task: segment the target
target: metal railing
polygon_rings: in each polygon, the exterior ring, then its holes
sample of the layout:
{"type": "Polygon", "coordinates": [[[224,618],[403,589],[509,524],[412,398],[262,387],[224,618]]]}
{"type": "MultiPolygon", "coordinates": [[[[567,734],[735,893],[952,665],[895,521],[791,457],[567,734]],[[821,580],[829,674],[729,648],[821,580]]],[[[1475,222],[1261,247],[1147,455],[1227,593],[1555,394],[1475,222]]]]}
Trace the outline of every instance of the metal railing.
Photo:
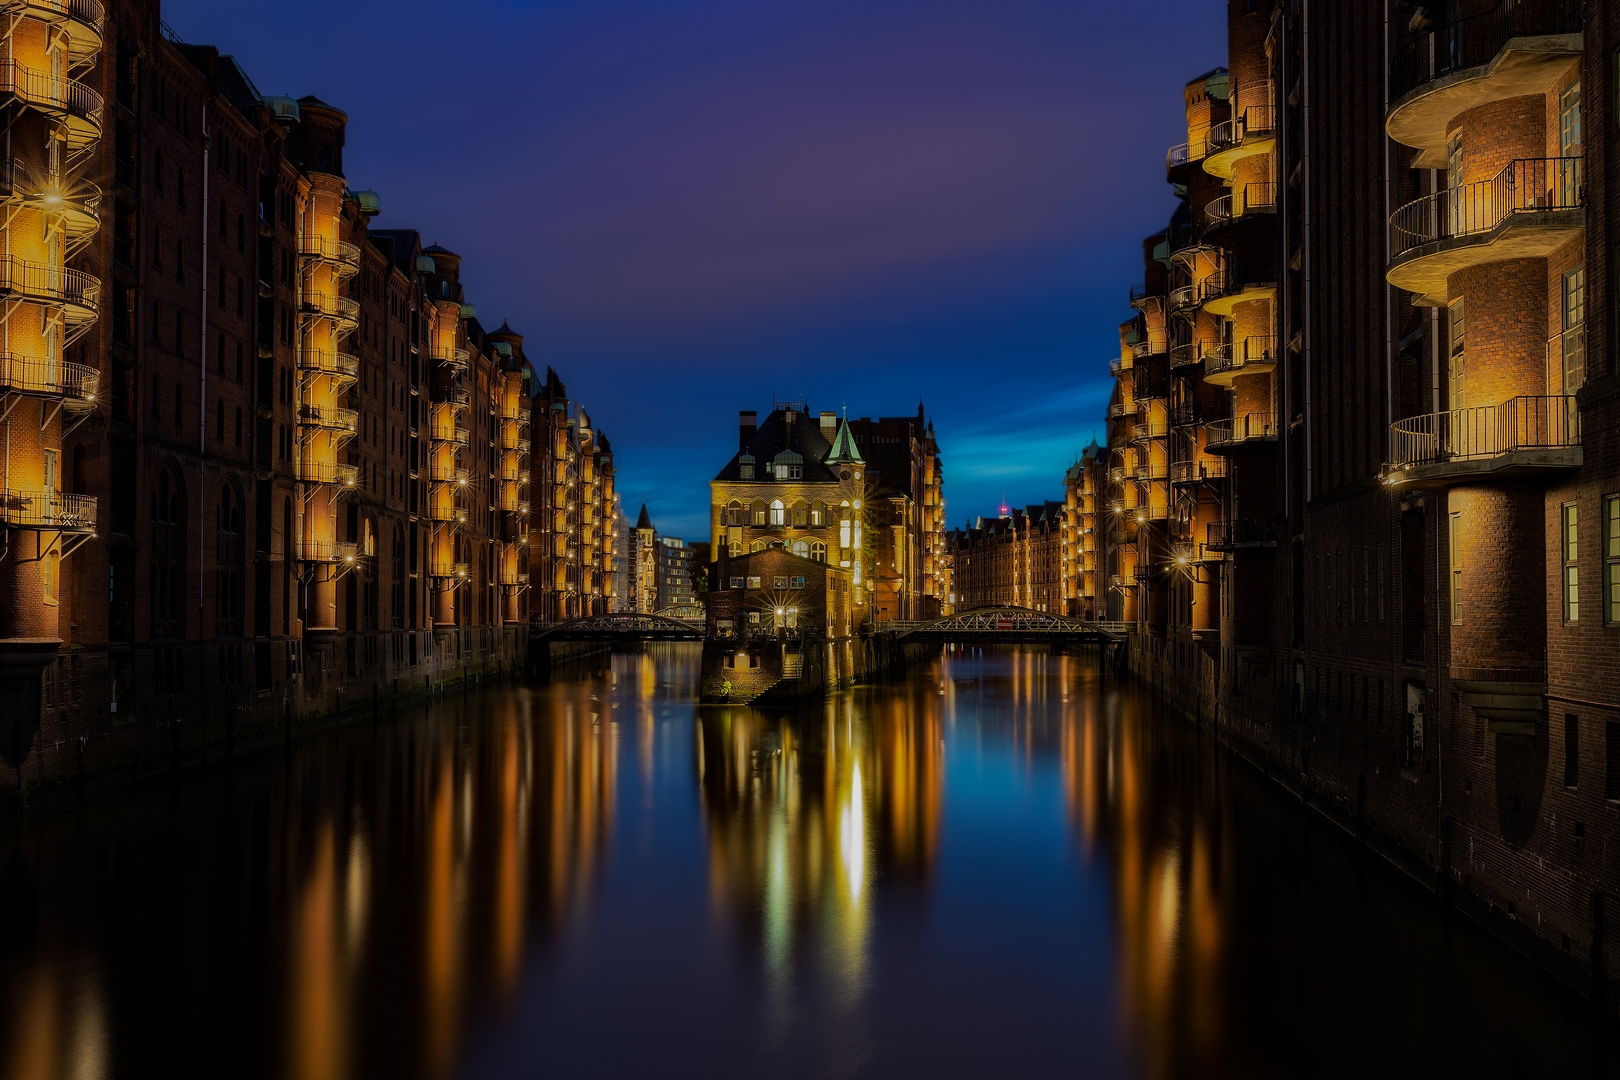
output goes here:
{"type": "Polygon", "coordinates": [[[1202,361],[1204,354],[1204,347],[1202,342],[1194,341],[1172,347],[1170,351],[1170,368],[1174,370],[1195,365],[1202,361]]]}
{"type": "Polygon", "coordinates": [[[1111,376],[1116,378],[1121,375],[1123,371],[1131,370],[1125,366],[1125,361],[1121,358],[1114,358],[1109,361],[1109,371],[1111,376]]]}
{"type": "Polygon", "coordinates": [[[466,519],[466,510],[456,505],[452,502],[429,500],[426,515],[429,520],[439,522],[465,523],[466,519]]]}
{"type": "Polygon", "coordinates": [[[1170,308],[1177,310],[1195,306],[1199,301],[1199,285],[1187,285],[1174,288],[1170,291],[1170,308]]]}
{"type": "Polygon", "coordinates": [[[468,483],[470,476],[470,470],[437,463],[432,463],[422,470],[427,480],[436,483],[452,483],[460,485],[468,483]]]}
{"type": "Polygon", "coordinates": [[[21,490],[7,489],[0,493],[0,522],[11,527],[61,530],[94,533],[96,526],[97,498],[92,496],[45,490],[21,490]]]}
{"type": "Polygon", "coordinates": [[[1162,332],[1150,332],[1148,339],[1132,344],[1132,360],[1142,360],[1165,352],[1168,342],[1167,335],[1162,332]]]}
{"type": "Polygon", "coordinates": [[[467,446],[470,441],[470,435],[468,429],[457,427],[441,425],[435,425],[430,432],[430,439],[434,441],[451,443],[458,446],[467,446]]]}
{"type": "Polygon", "coordinates": [[[90,275],[77,270],[24,260],[10,255],[0,255],[0,291],[14,292],[30,299],[69,304],[94,311],[99,307],[100,281],[90,275]]]}
{"type": "Polygon", "coordinates": [[[1133,402],[1115,402],[1109,405],[1108,414],[1109,418],[1116,419],[1136,415],[1139,407],[1133,402]]]}
{"type": "Polygon", "coordinates": [[[1522,450],[1571,448],[1580,444],[1580,420],[1573,395],[1518,396],[1495,406],[1465,408],[1407,418],[1391,425],[1392,465],[1397,468],[1437,464],[1453,461],[1483,460],[1522,450]]]}
{"type": "Polygon", "coordinates": [[[357,543],[328,540],[314,540],[300,539],[297,544],[299,561],[327,563],[353,562],[359,555],[357,543]]]}
{"type": "Polygon", "coordinates": [[[1515,37],[1580,33],[1583,27],[1584,7],[1582,0],[1501,0],[1493,10],[1422,31],[1393,55],[1390,68],[1390,98],[1394,101],[1427,82],[1458,71],[1487,64],[1515,37]]]}
{"type": "Polygon", "coordinates": [[[1145,417],[1138,420],[1133,433],[1133,440],[1138,441],[1165,437],[1168,433],[1168,423],[1165,417],[1145,417]]]}
{"type": "Polygon", "coordinates": [[[1227,419],[1212,421],[1206,426],[1206,448],[1234,445],[1253,440],[1275,440],[1278,434],[1275,415],[1269,412],[1257,412],[1227,419]]]}
{"type": "Polygon", "coordinates": [[[1272,523],[1258,519],[1238,518],[1218,520],[1208,523],[1205,548],[1212,551],[1227,551],[1244,546],[1275,544],[1277,531],[1272,523]]]}
{"type": "Polygon", "coordinates": [[[1515,214],[1577,209],[1584,205],[1583,163],[1579,157],[1513,160],[1490,179],[1441,190],[1400,207],[1390,216],[1391,244],[1395,258],[1428,243],[1491,232],[1515,214]]]}
{"type": "Polygon", "coordinates": [[[306,482],[353,486],[357,483],[358,474],[357,466],[327,462],[313,461],[300,461],[297,470],[299,480],[306,482]]]}
{"type": "Polygon", "coordinates": [[[315,236],[300,237],[299,250],[301,255],[317,258],[349,267],[359,267],[360,249],[355,244],[330,238],[315,236]]]}
{"type": "Polygon", "coordinates": [[[0,60],[0,95],[12,95],[31,105],[80,119],[99,129],[102,124],[104,105],[102,97],[82,81],[31,68],[10,59],[0,60]]]}
{"type": "Polygon", "coordinates": [[[99,388],[99,373],[87,365],[38,357],[9,354],[0,354],[0,388],[11,392],[68,397],[92,403],[99,388]]]}
{"type": "Polygon", "coordinates": [[[1247,183],[1241,193],[1236,191],[1207,203],[1205,210],[1206,218],[1212,223],[1224,223],[1241,218],[1251,213],[1274,212],[1276,207],[1276,185],[1274,181],[1247,183]]]}
{"type": "Polygon", "coordinates": [[[96,184],[77,176],[65,175],[52,176],[46,168],[9,157],[0,159],[0,187],[8,198],[15,198],[46,212],[72,210],[98,221],[102,191],[96,184]]]}
{"type": "Polygon", "coordinates": [[[0,12],[38,13],[48,17],[65,17],[90,28],[99,36],[103,32],[105,21],[105,8],[96,0],[3,0],[0,4],[0,12]]]}
{"type": "Polygon", "coordinates": [[[358,411],[342,407],[307,404],[300,404],[297,416],[301,425],[353,433],[358,429],[358,411]]]}
{"type": "Polygon", "coordinates": [[[1170,478],[1172,483],[1178,485],[1187,485],[1224,478],[1226,474],[1226,461],[1220,458],[1207,458],[1200,460],[1188,460],[1175,462],[1171,466],[1170,478]]]}
{"type": "Polygon", "coordinates": [[[311,350],[307,349],[300,352],[298,362],[300,369],[341,378],[354,379],[358,373],[358,360],[356,356],[327,350],[311,350]]]}
{"type": "Polygon", "coordinates": [[[1270,365],[1276,362],[1277,339],[1275,335],[1253,335],[1244,339],[1241,343],[1223,344],[1206,354],[1206,375],[1226,372],[1239,372],[1246,366],[1270,365]]]}
{"type": "Polygon", "coordinates": [[[438,391],[434,396],[434,404],[442,405],[446,404],[459,408],[468,406],[470,402],[470,391],[463,387],[450,386],[438,391]]]}
{"type": "Polygon", "coordinates": [[[1145,463],[1138,464],[1135,470],[1135,479],[1140,482],[1159,481],[1166,479],[1168,472],[1168,465],[1163,461],[1155,461],[1151,460],[1145,463]]]}
{"type": "Polygon", "coordinates": [[[1129,305],[1139,309],[1145,304],[1150,301],[1162,299],[1161,294],[1151,291],[1146,283],[1130,285],[1129,292],[1129,305]]]}
{"type": "Polygon", "coordinates": [[[496,400],[496,414],[499,419],[506,420],[523,420],[526,416],[526,411],[523,407],[524,402],[520,399],[503,395],[496,400]]]}
{"type": "Polygon", "coordinates": [[[470,353],[468,349],[454,348],[432,348],[427,350],[427,358],[433,362],[447,364],[455,368],[464,369],[470,365],[470,353]]]}
{"type": "Polygon", "coordinates": [[[429,576],[439,578],[467,578],[469,570],[469,564],[465,562],[455,562],[435,559],[430,563],[429,576]]]}
{"type": "Polygon", "coordinates": [[[359,316],[359,304],[354,299],[321,292],[309,292],[303,299],[302,306],[306,313],[332,318],[339,321],[357,323],[359,316]]]}

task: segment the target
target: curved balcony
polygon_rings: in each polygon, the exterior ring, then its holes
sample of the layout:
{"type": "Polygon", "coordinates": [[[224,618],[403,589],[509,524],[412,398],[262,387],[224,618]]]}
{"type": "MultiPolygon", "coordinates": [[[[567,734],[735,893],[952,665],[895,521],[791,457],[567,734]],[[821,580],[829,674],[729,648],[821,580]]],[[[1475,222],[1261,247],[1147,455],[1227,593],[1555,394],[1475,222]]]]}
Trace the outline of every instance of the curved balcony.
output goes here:
{"type": "Polygon", "coordinates": [[[467,370],[470,364],[470,350],[459,348],[433,348],[426,351],[430,362],[442,364],[449,366],[454,374],[467,370]]]}
{"type": "Polygon", "coordinates": [[[1171,404],[1169,410],[1169,421],[1172,428],[1185,428],[1202,424],[1201,408],[1196,400],[1190,401],[1176,401],[1171,404]]]}
{"type": "Polygon", "coordinates": [[[1167,376],[1163,370],[1155,371],[1150,367],[1138,367],[1133,369],[1133,397],[1139,404],[1154,400],[1163,400],[1166,395],[1167,376]]]}
{"type": "Polygon", "coordinates": [[[1115,402],[1110,404],[1107,416],[1111,419],[1118,419],[1128,417],[1134,417],[1138,411],[1138,406],[1133,402],[1115,402]]]}
{"type": "Polygon", "coordinates": [[[299,351],[298,364],[301,371],[308,373],[327,376],[346,383],[353,383],[358,377],[358,359],[353,355],[327,350],[314,350],[307,349],[299,351]]]}
{"type": "Polygon", "coordinates": [[[449,465],[433,463],[425,467],[422,472],[426,479],[433,483],[441,483],[461,485],[467,484],[470,479],[470,470],[449,465]]]}
{"type": "Polygon", "coordinates": [[[356,543],[331,540],[299,540],[297,544],[298,560],[306,562],[334,564],[354,563],[362,556],[356,543]]]}
{"type": "Polygon", "coordinates": [[[437,425],[430,432],[429,439],[435,442],[446,443],[460,447],[466,447],[470,441],[470,433],[466,428],[437,425]]]}
{"type": "Polygon", "coordinates": [[[1255,335],[1238,342],[1221,344],[1212,348],[1206,355],[1205,382],[1213,385],[1230,386],[1238,376],[1268,373],[1275,369],[1277,361],[1277,338],[1273,335],[1255,335]]]}
{"type": "Polygon", "coordinates": [[[455,386],[449,386],[434,392],[433,401],[434,405],[448,405],[455,409],[466,408],[470,403],[470,392],[467,388],[455,386]]]}
{"type": "Polygon", "coordinates": [[[75,324],[94,320],[98,314],[101,285],[97,279],[80,271],[21,259],[5,255],[0,257],[0,292],[12,298],[50,306],[62,306],[66,320],[75,324]]]}
{"type": "Polygon", "coordinates": [[[1200,303],[1205,312],[1225,318],[1232,318],[1233,310],[1238,304],[1275,298],[1276,290],[1275,274],[1262,272],[1258,268],[1235,265],[1229,265],[1222,270],[1207,277],[1201,287],[1200,303]]]}
{"type": "Polygon", "coordinates": [[[1151,418],[1145,417],[1139,419],[1135,426],[1132,437],[1133,442],[1141,442],[1165,437],[1168,433],[1168,425],[1167,418],[1160,416],[1151,418]]]}
{"type": "Polygon", "coordinates": [[[1481,264],[1519,258],[1544,257],[1570,239],[1585,223],[1582,158],[1515,159],[1490,179],[1435,193],[1405,205],[1390,215],[1392,261],[1386,276],[1390,283],[1417,296],[1419,304],[1443,305],[1449,301],[1447,279],[1457,271],[1481,264]]]}
{"type": "Polygon", "coordinates": [[[523,421],[527,419],[528,410],[524,408],[526,401],[516,398],[503,396],[496,399],[496,414],[499,419],[510,421],[523,421]]]}
{"type": "Polygon", "coordinates": [[[1145,361],[1153,356],[1165,353],[1168,339],[1164,331],[1150,332],[1147,339],[1133,344],[1131,348],[1133,361],[1145,361]]]}
{"type": "Polygon", "coordinates": [[[336,431],[351,435],[357,432],[358,414],[356,410],[340,407],[309,404],[300,404],[298,412],[298,423],[305,427],[336,431]]]}
{"type": "Polygon", "coordinates": [[[94,534],[96,530],[97,497],[49,490],[28,490],[6,489],[0,492],[0,523],[9,528],[94,534]]]}
{"type": "Polygon", "coordinates": [[[1232,119],[1211,128],[1207,138],[1207,153],[1203,163],[1204,170],[1211,175],[1228,180],[1232,177],[1236,163],[1245,158],[1268,152],[1274,146],[1277,113],[1273,100],[1273,85],[1269,80],[1236,87],[1231,98],[1232,119]]]}
{"type": "Polygon", "coordinates": [[[430,500],[425,509],[424,515],[428,520],[436,522],[448,522],[459,526],[467,522],[467,509],[458,506],[451,500],[430,500]]]}
{"type": "Polygon", "coordinates": [[[1200,288],[1196,283],[1172,288],[1169,294],[1169,305],[1172,312],[1179,312],[1189,310],[1197,306],[1200,298],[1200,288]]]}
{"type": "Polygon", "coordinates": [[[1129,305],[1135,309],[1144,311],[1151,306],[1155,306],[1163,301],[1163,297],[1160,293],[1151,291],[1145,283],[1130,286],[1129,295],[1129,305]]]}
{"type": "Polygon", "coordinates": [[[1276,528],[1272,523],[1253,518],[1236,518],[1219,520],[1207,523],[1206,547],[1209,551],[1226,552],[1247,548],[1274,548],[1276,544],[1276,528]]]}
{"type": "Polygon", "coordinates": [[[509,497],[503,492],[499,507],[501,511],[513,512],[526,516],[530,510],[530,504],[528,500],[518,498],[514,496],[509,497]]]}
{"type": "Polygon", "coordinates": [[[357,466],[328,462],[304,460],[298,463],[297,471],[298,479],[305,482],[333,485],[343,487],[353,487],[357,485],[358,471],[357,466]]]}
{"type": "Polygon", "coordinates": [[[1279,434],[1275,416],[1269,412],[1244,415],[1210,422],[1206,426],[1206,453],[1213,454],[1228,452],[1240,446],[1264,443],[1275,443],[1279,434]]]}
{"type": "Polygon", "coordinates": [[[1207,129],[1189,131],[1189,137],[1187,142],[1170,147],[1166,155],[1166,176],[1168,181],[1172,183],[1184,182],[1192,164],[1203,159],[1207,151],[1207,129]]]}
{"type": "Polygon", "coordinates": [[[70,241],[86,241],[100,226],[101,189],[89,181],[73,175],[52,176],[45,168],[12,158],[0,159],[0,196],[4,201],[46,214],[60,215],[65,233],[70,241]]]}
{"type": "Polygon", "coordinates": [[[62,397],[67,407],[93,408],[99,387],[99,372],[86,365],[38,357],[0,353],[0,392],[42,397],[62,397]]]}
{"type": "Polygon", "coordinates": [[[8,97],[54,117],[63,123],[70,147],[80,149],[99,139],[102,132],[104,104],[100,95],[83,81],[28,67],[10,59],[0,60],[0,98],[8,97]]]}
{"type": "Polygon", "coordinates": [[[1263,221],[1269,224],[1275,221],[1277,188],[1274,181],[1247,183],[1241,191],[1235,190],[1207,204],[1205,208],[1206,226],[1212,236],[1243,222],[1263,221]]]}
{"type": "Polygon", "coordinates": [[[0,14],[20,16],[57,27],[66,38],[68,54],[73,67],[88,61],[102,48],[105,23],[105,7],[97,0],[0,0],[0,14]]]}
{"type": "Polygon", "coordinates": [[[1199,459],[1179,461],[1172,464],[1170,468],[1170,481],[1173,486],[1184,487],[1221,480],[1226,476],[1226,463],[1224,459],[1204,457],[1199,459]]]}
{"type": "Polygon", "coordinates": [[[1109,361],[1109,372],[1111,377],[1117,378],[1124,372],[1130,370],[1130,362],[1121,358],[1114,358],[1109,361]]]}
{"type": "Polygon", "coordinates": [[[1170,351],[1170,367],[1172,371],[1181,370],[1197,366],[1204,358],[1204,343],[1194,341],[1175,346],[1170,351]]]}
{"type": "Polygon", "coordinates": [[[320,292],[313,292],[304,296],[302,303],[302,311],[306,318],[326,318],[332,320],[340,332],[350,332],[358,326],[359,314],[359,304],[353,299],[320,292]]]}
{"type": "Polygon", "coordinates": [[[1462,111],[1494,101],[1543,93],[1572,64],[1577,63],[1582,50],[1583,0],[1499,0],[1493,10],[1421,31],[1393,55],[1390,66],[1389,108],[1385,128],[1392,140],[1424,150],[1413,164],[1420,168],[1445,168],[1446,131],[1450,121],[1462,111]]]}
{"type": "Polygon", "coordinates": [[[340,277],[347,277],[359,272],[360,249],[354,244],[320,236],[303,236],[299,242],[299,253],[301,257],[329,264],[337,270],[340,277]]]}
{"type": "Polygon", "coordinates": [[[1468,408],[1407,418],[1391,425],[1391,461],[1385,468],[1384,482],[1392,486],[1443,487],[1459,483],[1547,474],[1551,471],[1579,467],[1583,462],[1579,415],[1573,395],[1518,396],[1495,406],[1468,408]]]}
{"type": "Polygon", "coordinates": [[[1137,465],[1134,475],[1137,481],[1143,483],[1154,481],[1161,481],[1167,479],[1169,472],[1168,465],[1163,461],[1151,461],[1137,465]]]}

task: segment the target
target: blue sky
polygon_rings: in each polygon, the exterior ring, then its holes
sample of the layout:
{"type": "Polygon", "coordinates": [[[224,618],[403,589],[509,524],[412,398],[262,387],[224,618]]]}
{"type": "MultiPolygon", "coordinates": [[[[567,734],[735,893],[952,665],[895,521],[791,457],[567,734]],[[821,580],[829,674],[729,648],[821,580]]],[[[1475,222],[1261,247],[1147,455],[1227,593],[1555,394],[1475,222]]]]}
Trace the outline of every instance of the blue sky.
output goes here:
{"type": "Polygon", "coordinates": [[[487,326],[508,319],[537,363],[550,363],[613,442],[624,504],[633,516],[644,496],[661,530],[700,538],[706,530],[707,482],[735,449],[736,412],[791,398],[860,415],[907,415],[926,404],[942,444],[950,521],[1060,494],[1063,469],[1102,423],[1108,374],[1129,285],[1140,277],[1140,238],[1162,226],[1173,207],[1162,156],[1178,137],[1183,83],[1224,61],[1224,3],[1174,0],[1148,5],[1051,0],[415,0],[283,1],[274,20],[259,7],[217,0],[165,0],[164,18],[181,38],[234,54],[264,94],[318,95],[350,114],[345,169],[350,185],[381,192],[379,227],[412,227],[463,256],[463,282],[487,326]]]}

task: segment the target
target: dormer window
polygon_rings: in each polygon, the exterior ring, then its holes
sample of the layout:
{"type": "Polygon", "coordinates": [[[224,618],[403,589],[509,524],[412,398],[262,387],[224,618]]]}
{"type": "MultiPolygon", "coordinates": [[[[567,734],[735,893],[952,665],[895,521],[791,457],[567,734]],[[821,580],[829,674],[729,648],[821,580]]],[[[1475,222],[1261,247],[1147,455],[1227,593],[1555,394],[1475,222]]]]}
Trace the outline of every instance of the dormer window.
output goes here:
{"type": "Polygon", "coordinates": [[[754,476],[754,466],[751,464],[743,464],[739,466],[739,474],[741,479],[752,479],[754,476]]]}

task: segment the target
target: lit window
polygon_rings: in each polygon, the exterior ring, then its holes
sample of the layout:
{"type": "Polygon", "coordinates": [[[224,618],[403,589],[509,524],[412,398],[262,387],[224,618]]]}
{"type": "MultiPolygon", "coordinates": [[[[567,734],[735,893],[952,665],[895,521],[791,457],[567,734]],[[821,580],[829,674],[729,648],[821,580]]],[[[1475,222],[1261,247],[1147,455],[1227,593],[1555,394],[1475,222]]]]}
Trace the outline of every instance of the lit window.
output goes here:
{"type": "Polygon", "coordinates": [[[773,576],[773,588],[780,589],[785,589],[788,585],[788,580],[787,576],[773,576]]]}
{"type": "Polygon", "coordinates": [[[1465,408],[1466,371],[1465,358],[1466,317],[1464,301],[1459,299],[1448,306],[1450,327],[1449,399],[1451,410],[1465,408]]]}
{"type": "Polygon", "coordinates": [[[839,532],[840,538],[840,547],[846,549],[851,547],[852,523],[849,519],[845,519],[840,522],[839,532]]]}
{"type": "Polygon", "coordinates": [[[1448,550],[1448,558],[1450,577],[1450,593],[1451,623],[1461,624],[1462,584],[1461,553],[1461,513],[1451,513],[1449,517],[1448,550]]]}
{"type": "Polygon", "coordinates": [[[741,589],[745,587],[745,579],[742,577],[732,577],[730,580],[730,588],[737,589],[741,589]]]}
{"type": "Polygon", "coordinates": [[[1620,495],[1604,496],[1604,516],[1605,534],[1604,559],[1605,621],[1611,625],[1620,625],[1620,495]]]}
{"type": "Polygon", "coordinates": [[[791,588],[796,589],[803,589],[805,586],[805,576],[793,576],[791,580],[791,588]]]}
{"type": "Polygon", "coordinates": [[[1568,622],[1578,622],[1579,614],[1578,521],[1578,504],[1569,503],[1562,506],[1562,523],[1564,620],[1568,622]]]}
{"type": "Polygon", "coordinates": [[[749,576],[747,579],[747,587],[750,589],[757,589],[761,587],[761,578],[758,576],[749,576]]]}
{"type": "Polygon", "coordinates": [[[769,514],[769,523],[773,526],[781,526],[785,524],[785,511],[783,502],[778,499],[771,502],[769,514]]]}
{"type": "Polygon", "coordinates": [[[1577,156],[1581,153],[1581,84],[1577,80],[1560,95],[1560,149],[1564,157],[1577,156]]]}

